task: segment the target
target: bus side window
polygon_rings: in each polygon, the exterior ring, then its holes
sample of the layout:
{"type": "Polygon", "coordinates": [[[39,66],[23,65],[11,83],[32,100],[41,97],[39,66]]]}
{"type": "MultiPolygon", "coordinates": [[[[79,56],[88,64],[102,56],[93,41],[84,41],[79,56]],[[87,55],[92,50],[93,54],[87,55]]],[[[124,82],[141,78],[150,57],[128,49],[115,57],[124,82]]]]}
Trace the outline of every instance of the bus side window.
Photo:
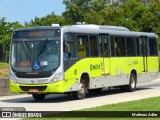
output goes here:
{"type": "Polygon", "coordinates": [[[90,48],[91,56],[93,57],[97,57],[98,55],[98,47],[97,36],[91,36],[89,37],[90,43],[90,48]]]}
{"type": "Polygon", "coordinates": [[[147,42],[147,38],[144,36],[140,37],[139,41],[140,40],[141,54],[143,56],[148,56],[148,49],[147,45],[148,43],[147,42]]]}
{"type": "Polygon", "coordinates": [[[63,58],[64,56],[64,61],[68,62],[66,61],[70,60],[75,60],[76,59],[76,55],[75,52],[76,54],[75,49],[75,39],[76,37],[74,33],[68,33],[64,34],[63,51],[63,55],[64,53],[63,58]]]}
{"type": "Polygon", "coordinates": [[[149,55],[152,56],[157,56],[158,55],[158,51],[156,38],[149,38],[149,55]]]}
{"type": "Polygon", "coordinates": [[[137,52],[137,56],[138,56],[142,55],[140,53],[140,42],[139,38],[136,38],[136,46],[137,52]]]}
{"type": "Polygon", "coordinates": [[[65,41],[65,46],[66,50],[65,52],[67,55],[69,59],[71,56],[71,49],[70,51],[71,47],[70,49],[70,44],[68,40],[66,43],[65,41]]]}
{"type": "Polygon", "coordinates": [[[125,40],[124,37],[115,37],[116,48],[115,46],[116,50],[116,56],[126,56],[125,44],[125,40]]]}
{"type": "Polygon", "coordinates": [[[79,59],[84,58],[89,56],[89,50],[88,37],[87,35],[78,35],[77,37],[77,41],[78,53],[78,57],[81,58],[79,59]]]}
{"type": "Polygon", "coordinates": [[[65,41],[64,46],[65,50],[64,48],[64,59],[73,58],[75,58],[75,50],[74,41],[65,41]]]}
{"type": "Polygon", "coordinates": [[[115,52],[116,44],[114,41],[114,37],[112,36],[111,35],[110,40],[111,52],[111,56],[115,56],[115,52]]]}
{"type": "Polygon", "coordinates": [[[102,38],[103,37],[99,36],[99,44],[100,52],[100,56],[104,55],[103,54],[103,47],[102,38]]]}
{"type": "Polygon", "coordinates": [[[108,36],[105,36],[104,39],[104,51],[103,56],[108,56],[108,36]]]}
{"type": "Polygon", "coordinates": [[[104,35],[106,34],[102,35],[104,34],[100,35],[99,38],[99,43],[100,51],[100,55],[101,57],[105,57],[109,55],[109,51],[108,46],[109,48],[108,40],[109,42],[108,38],[108,35],[104,35]]]}
{"type": "Polygon", "coordinates": [[[135,43],[135,39],[132,37],[126,37],[126,43],[127,45],[126,46],[127,50],[126,48],[127,52],[127,56],[136,56],[136,52],[135,43]]]}

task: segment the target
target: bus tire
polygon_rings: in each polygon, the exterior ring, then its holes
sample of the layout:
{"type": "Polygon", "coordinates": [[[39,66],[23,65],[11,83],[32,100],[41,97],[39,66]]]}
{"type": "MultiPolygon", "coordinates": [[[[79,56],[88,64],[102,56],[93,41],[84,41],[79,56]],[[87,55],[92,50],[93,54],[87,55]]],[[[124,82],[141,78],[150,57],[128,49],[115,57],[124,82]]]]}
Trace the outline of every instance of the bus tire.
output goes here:
{"type": "Polygon", "coordinates": [[[136,75],[133,73],[131,73],[129,83],[129,85],[126,85],[120,86],[120,90],[123,92],[134,92],[136,89],[136,83],[137,83],[136,79],[136,75]]]}
{"type": "Polygon", "coordinates": [[[37,101],[43,101],[45,97],[45,94],[32,94],[33,98],[37,101]]]}
{"type": "Polygon", "coordinates": [[[134,92],[136,89],[136,81],[137,83],[136,79],[136,75],[133,73],[131,73],[130,78],[129,85],[127,87],[127,91],[130,92],[134,92]]]}
{"type": "Polygon", "coordinates": [[[79,86],[79,90],[72,93],[74,98],[74,99],[79,100],[84,99],[86,95],[87,91],[87,89],[85,81],[82,79],[80,82],[79,86]]]}

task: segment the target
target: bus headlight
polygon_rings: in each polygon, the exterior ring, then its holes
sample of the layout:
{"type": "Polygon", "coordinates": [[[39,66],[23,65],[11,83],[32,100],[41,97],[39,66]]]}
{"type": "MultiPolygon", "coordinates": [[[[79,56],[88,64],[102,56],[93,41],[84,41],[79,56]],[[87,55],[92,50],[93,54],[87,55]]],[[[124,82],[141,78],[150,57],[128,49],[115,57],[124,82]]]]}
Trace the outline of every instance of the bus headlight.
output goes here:
{"type": "Polygon", "coordinates": [[[58,82],[60,79],[62,73],[57,73],[53,78],[50,83],[58,82]]]}

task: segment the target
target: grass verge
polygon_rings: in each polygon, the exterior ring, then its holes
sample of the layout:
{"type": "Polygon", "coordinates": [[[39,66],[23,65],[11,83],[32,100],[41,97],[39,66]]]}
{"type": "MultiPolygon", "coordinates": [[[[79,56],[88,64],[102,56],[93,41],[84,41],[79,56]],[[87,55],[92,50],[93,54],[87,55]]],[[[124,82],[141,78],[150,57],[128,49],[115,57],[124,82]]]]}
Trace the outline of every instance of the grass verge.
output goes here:
{"type": "Polygon", "coordinates": [[[0,69],[8,68],[9,66],[9,64],[7,63],[0,62],[0,69]]]}
{"type": "Polygon", "coordinates": [[[0,62],[0,79],[4,79],[8,78],[8,70],[9,64],[8,63],[4,63],[0,62]]]}
{"type": "MultiPolygon", "coordinates": [[[[156,119],[160,120],[160,118],[146,117],[145,118],[139,117],[141,118],[137,117],[133,118],[134,117],[128,117],[123,118],[123,117],[118,118],[114,117],[115,118],[110,118],[98,117],[100,118],[94,117],[83,117],[83,113],[86,113],[86,115],[88,111],[91,112],[93,112],[93,116],[97,111],[97,114],[101,112],[108,111],[126,111],[124,112],[131,111],[139,111],[137,112],[146,111],[160,111],[160,104],[159,106],[160,101],[160,97],[155,97],[151,98],[139,100],[127,102],[114,104],[101,106],[92,108],[85,109],[81,109],[81,110],[75,112],[75,111],[68,112],[62,113],[57,114],[57,115],[53,114],[49,115],[45,118],[41,118],[41,119],[46,120],[56,119],[57,120],[72,120],[76,119],[81,120],[97,120],[106,119],[111,120],[109,119],[118,120],[140,120],[144,119],[144,120],[148,119],[149,120],[156,119]],[[76,118],[74,117],[70,117],[71,114],[71,116],[75,113],[81,114],[80,117],[76,118]],[[60,117],[63,116],[65,117],[60,117]],[[58,115],[58,117],[56,116],[58,115]]],[[[36,118],[29,118],[26,120],[31,120],[36,118]]],[[[37,119],[40,120],[40,118],[37,119]]]]}

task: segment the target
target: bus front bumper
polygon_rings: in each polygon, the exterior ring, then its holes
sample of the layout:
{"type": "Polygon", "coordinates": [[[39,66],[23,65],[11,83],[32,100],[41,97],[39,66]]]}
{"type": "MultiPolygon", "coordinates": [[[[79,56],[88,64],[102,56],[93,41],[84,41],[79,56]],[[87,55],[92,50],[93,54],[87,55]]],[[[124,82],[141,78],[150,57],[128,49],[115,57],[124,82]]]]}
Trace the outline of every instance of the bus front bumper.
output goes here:
{"type": "Polygon", "coordinates": [[[66,84],[65,80],[62,80],[55,83],[45,84],[20,84],[14,83],[10,81],[10,92],[19,93],[28,93],[32,94],[36,93],[40,94],[41,93],[47,94],[54,93],[63,93],[67,92],[67,90],[75,83],[67,84],[66,84]]]}

